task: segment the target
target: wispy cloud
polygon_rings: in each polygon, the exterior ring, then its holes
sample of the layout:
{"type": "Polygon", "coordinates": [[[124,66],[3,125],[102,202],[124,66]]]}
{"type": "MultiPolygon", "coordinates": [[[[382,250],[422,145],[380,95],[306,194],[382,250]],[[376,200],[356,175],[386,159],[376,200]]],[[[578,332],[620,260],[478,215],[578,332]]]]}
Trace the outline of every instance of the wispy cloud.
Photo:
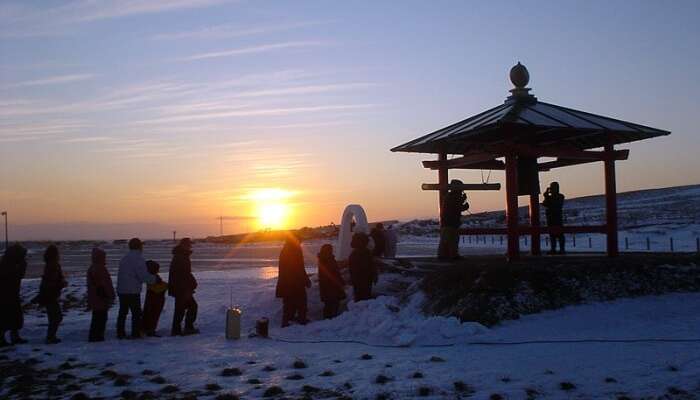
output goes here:
{"type": "Polygon", "coordinates": [[[249,97],[278,96],[300,94],[308,94],[319,93],[343,90],[348,90],[376,86],[376,84],[370,83],[347,83],[345,84],[310,85],[303,86],[289,87],[261,90],[257,90],[239,93],[235,96],[244,98],[249,97]]]}
{"type": "Polygon", "coordinates": [[[168,117],[137,121],[133,122],[136,124],[154,124],[202,120],[219,118],[242,117],[267,116],[278,115],[289,115],[303,113],[321,112],[343,110],[351,110],[371,108],[378,106],[375,104],[342,104],[338,105],[311,106],[303,107],[264,108],[203,113],[187,115],[179,115],[168,117]]]}
{"type": "Polygon", "coordinates": [[[24,3],[4,3],[0,5],[0,37],[25,37],[50,36],[69,32],[75,28],[75,24],[107,19],[119,18],[132,16],[206,7],[231,2],[231,0],[130,0],[110,1],[88,0],[76,0],[49,9],[43,5],[37,6],[28,6],[24,3]]]}
{"type": "Polygon", "coordinates": [[[105,1],[83,0],[71,4],[65,8],[75,13],[74,21],[89,21],[122,17],[136,15],[158,13],[179,10],[205,7],[230,2],[230,0],[133,0],[105,1]]]}
{"type": "Polygon", "coordinates": [[[69,83],[81,81],[90,80],[96,76],[92,74],[70,74],[68,75],[61,75],[53,76],[32,80],[25,81],[14,83],[4,86],[6,88],[28,87],[35,86],[52,85],[69,83]]]}
{"type": "Polygon", "coordinates": [[[288,42],[267,44],[219,51],[214,52],[202,53],[186,57],[179,59],[182,61],[192,61],[215,58],[228,57],[237,56],[247,54],[263,53],[285,49],[315,47],[329,44],[329,42],[319,41],[294,41],[288,42]]]}
{"type": "Polygon", "coordinates": [[[230,25],[220,25],[207,27],[194,30],[170,33],[165,33],[152,36],[153,40],[212,39],[230,38],[243,37],[285,31],[328,23],[328,21],[318,21],[314,22],[302,22],[258,27],[246,28],[242,29],[238,26],[230,25]]]}
{"type": "Polygon", "coordinates": [[[63,143],[87,143],[100,142],[104,142],[112,140],[112,138],[107,136],[88,136],[86,137],[77,137],[64,140],[60,141],[63,143]]]}

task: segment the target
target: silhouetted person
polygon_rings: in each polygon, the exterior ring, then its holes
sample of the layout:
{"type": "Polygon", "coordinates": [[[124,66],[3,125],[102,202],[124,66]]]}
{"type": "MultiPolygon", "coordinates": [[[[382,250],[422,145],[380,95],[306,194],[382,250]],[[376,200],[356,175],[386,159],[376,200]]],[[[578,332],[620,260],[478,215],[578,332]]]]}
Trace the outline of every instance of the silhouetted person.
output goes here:
{"type": "Polygon", "coordinates": [[[106,267],[106,254],[103,249],[93,248],[91,256],[91,264],[87,273],[87,288],[88,306],[92,313],[89,337],[89,342],[101,342],[105,340],[105,332],[109,309],[115,301],[115,293],[110,275],[106,267]]]}
{"type": "Polygon", "coordinates": [[[324,244],[321,248],[318,257],[318,275],[320,296],[321,300],[324,304],[323,313],[323,319],[332,319],[338,315],[340,301],[346,298],[346,294],[344,288],[345,284],[340,272],[337,262],[333,253],[333,247],[329,244],[324,244]]]}
{"type": "Polygon", "coordinates": [[[165,303],[165,293],[168,288],[168,284],[164,282],[159,275],[160,266],[156,261],[148,260],[146,263],[148,272],[156,278],[156,282],[152,284],[148,284],[143,309],[143,320],[142,327],[145,334],[150,337],[159,337],[156,332],[160,316],[165,303]]]}
{"type": "MultiPolygon", "coordinates": [[[[458,230],[461,225],[462,212],[467,211],[469,207],[466,194],[460,189],[450,189],[446,195],[440,208],[441,216],[440,220],[441,224],[441,229],[440,242],[438,252],[438,258],[444,260],[459,259],[459,235],[458,230]]],[[[462,185],[462,182],[458,180],[452,180],[450,185],[462,185]]]]}
{"type": "Polygon", "coordinates": [[[372,299],[372,285],[378,281],[378,275],[373,256],[368,247],[369,239],[367,235],[361,232],[353,235],[351,242],[352,251],[348,260],[350,275],[353,287],[353,296],[355,302],[372,299]]]}
{"type": "Polygon", "coordinates": [[[192,245],[190,238],[183,238],[178,245],[174,247],[172,253],[173,255],[169,272],[168,293],[175,298],[175,307],[171,332],[171,336],[197,334],[200,332],[194,325],[197,317],[198,305],[194,298],[194,294],[197,287],[197,281],[192,273],[191,263],[192,245]],[[182,325],[183,317],[185,321],[185,326],[183,331],[182,325]]]}
{"type": "Polygon", "coordinates": [[[281,251],[278,265],[279,271],[276,289],[276,297],[282,298],[283,304],[282,328],[288,326],[293,319],[303,325],[308,322],[307,315],[307,299],[306,288],[311,287],[311,282],[305,270],[304,261],[300,238],[292,234],[289,234],[281,251]]]}
{"type": "Polygon", "coordinates": [[[390,258],[396,258],[398,239],[398,232],[394,225],[392,225],[387,228],[384,233],[386,246],[385,251],[385,257],[390,258]]]}
{"type": "MultiPolygon", "coordinates": [[[[545,211],[548,227],[563,227],[563,206],[565,198],[564,195],[559,192],[559,186],[558,182],[552,182],[544,194],[544,200],[542,204],[545,208],[545,211]]],[[[551,249],[550,254],[556,254],[556,242],[559,241],[560,251],[561,255],[565,253],[565,237],[563,233],[556,234],[550,234],[551,249]]]]}
{"type": "Polygon", "coordinates": [[[131,312],[132,316],[131,334],[131,338],[137,339],[142,337],[141,330],[141,324],[142,312],[140,295],[143,283],[155,283],[155,277],[148,273],[145,260],[142,255],[143,247],[143,243],[137,238],[133,238],[128,242],[129,252],[121,259],[118,272],[117,291],[119,299],[119,309],[117,321],[117,335],[120,340],[126,338],[126,332],[125,328],[127,315],[131,312]]]}
{"type": "Polygon", "coordinates": [[[24,278],[27,266],[26,257],[27,250],[19,244],[13,244],[6,249],[0,261],[0,347],[4,347],[10,345],[23,344],[27,342],[19,336],[19,331],[23,326],[24,320],[20,294],[21,288],[21,280],[24,278]],[[7,342],[5,336],[7,331],[10,331],[10,343],[7,342]]]}
{"type": "Polygon", "coordinates": [[[383,224],[377,223],[373,229],[371,230],[370,235],[374,243],[374,247],[372,250],[372,254],[377,257],[383,257],[385,252],[386,246],[386,242],[385,240],[383,224]]]}
{"type": "Polygon", "coordinates": [[[48,324],[46,339],[46,344],[53,344],[60,343],[61,340],[56,337],[59,326],[63,319],[61,308],[59,302],[60,295],[63,288],[67,287],[67,283],[65,279],[59,262],[60,260],[59,249],[54,245],[49,245],[45,251],[43,256],[45,264],[40,286],[39,293],[35,301],[46,308],[48,324]]]}

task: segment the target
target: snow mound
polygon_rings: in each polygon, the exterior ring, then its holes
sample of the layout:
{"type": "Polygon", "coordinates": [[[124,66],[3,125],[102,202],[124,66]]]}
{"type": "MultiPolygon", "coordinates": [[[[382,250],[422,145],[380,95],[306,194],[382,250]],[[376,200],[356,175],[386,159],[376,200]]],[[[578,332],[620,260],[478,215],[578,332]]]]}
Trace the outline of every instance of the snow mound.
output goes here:
{"type": "Polygon", "coordinates": [[[489,329],[478,323],[470,322],[461,323],[456,317],[427,317],[419,310],[424,298],[423,293],[414,293],[406,304],[401,304],[396,297],[382,296],[372,300],[348,303],[348,310],[333,319],[314,322],[304,326],[292,326],[280,331],[280,339],[296,341],[355,341],[378,345],[409,346],[425,346],[463,343],[473,340],[473,336],[487,332],[489,329]]]}

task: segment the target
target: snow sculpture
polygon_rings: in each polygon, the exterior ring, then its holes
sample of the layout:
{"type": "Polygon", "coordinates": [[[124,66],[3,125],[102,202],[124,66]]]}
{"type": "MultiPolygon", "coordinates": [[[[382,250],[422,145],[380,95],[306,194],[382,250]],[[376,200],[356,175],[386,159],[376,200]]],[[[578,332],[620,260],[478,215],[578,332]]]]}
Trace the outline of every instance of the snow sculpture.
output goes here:
{"type": "Polygon", "coordinates": [[[352,250],[351,246],[350,246],[353,233],[363,232],[369,234],[369,228],[365,211],[360,205],[352,204],[346,207],[343,213],[341,223],[337,248],[338,250],[337,256],[338,260],[347,260],[352,250]],[[356,224],[353,229],[352,224],[354,218],[356,224]]]}

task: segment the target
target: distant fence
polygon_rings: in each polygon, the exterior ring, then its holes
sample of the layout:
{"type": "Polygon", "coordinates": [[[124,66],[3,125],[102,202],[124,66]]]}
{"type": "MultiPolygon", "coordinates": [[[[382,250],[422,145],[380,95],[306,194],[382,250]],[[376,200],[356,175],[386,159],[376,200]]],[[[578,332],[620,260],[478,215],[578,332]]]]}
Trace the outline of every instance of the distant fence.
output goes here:
{"type": "MultiPolygon", "coordinates": [[[[671,235],[653,235],[628,234],[624,231],[619,233],[619,250],[631,252],[647,251],[680,252],[695,252],[700,253],[700,236],[694,237],[675,237],[671,235]]],[[[604,251],[606,244],[605,235],[577,234],[567,234],[565,240],[567,249],[571,249],[595,251],[604,251]]],[[[506,238],[502,235],[463,235],[460,242],[465,245],[498,247],[505,246],[506,238]]],[[[549,235],[543,234],[540,239],[543,249],[551,247],[549,235]]],[[[531,239],[529,235],[520,235],[521,246],[528,246],[531,239]]]]}

